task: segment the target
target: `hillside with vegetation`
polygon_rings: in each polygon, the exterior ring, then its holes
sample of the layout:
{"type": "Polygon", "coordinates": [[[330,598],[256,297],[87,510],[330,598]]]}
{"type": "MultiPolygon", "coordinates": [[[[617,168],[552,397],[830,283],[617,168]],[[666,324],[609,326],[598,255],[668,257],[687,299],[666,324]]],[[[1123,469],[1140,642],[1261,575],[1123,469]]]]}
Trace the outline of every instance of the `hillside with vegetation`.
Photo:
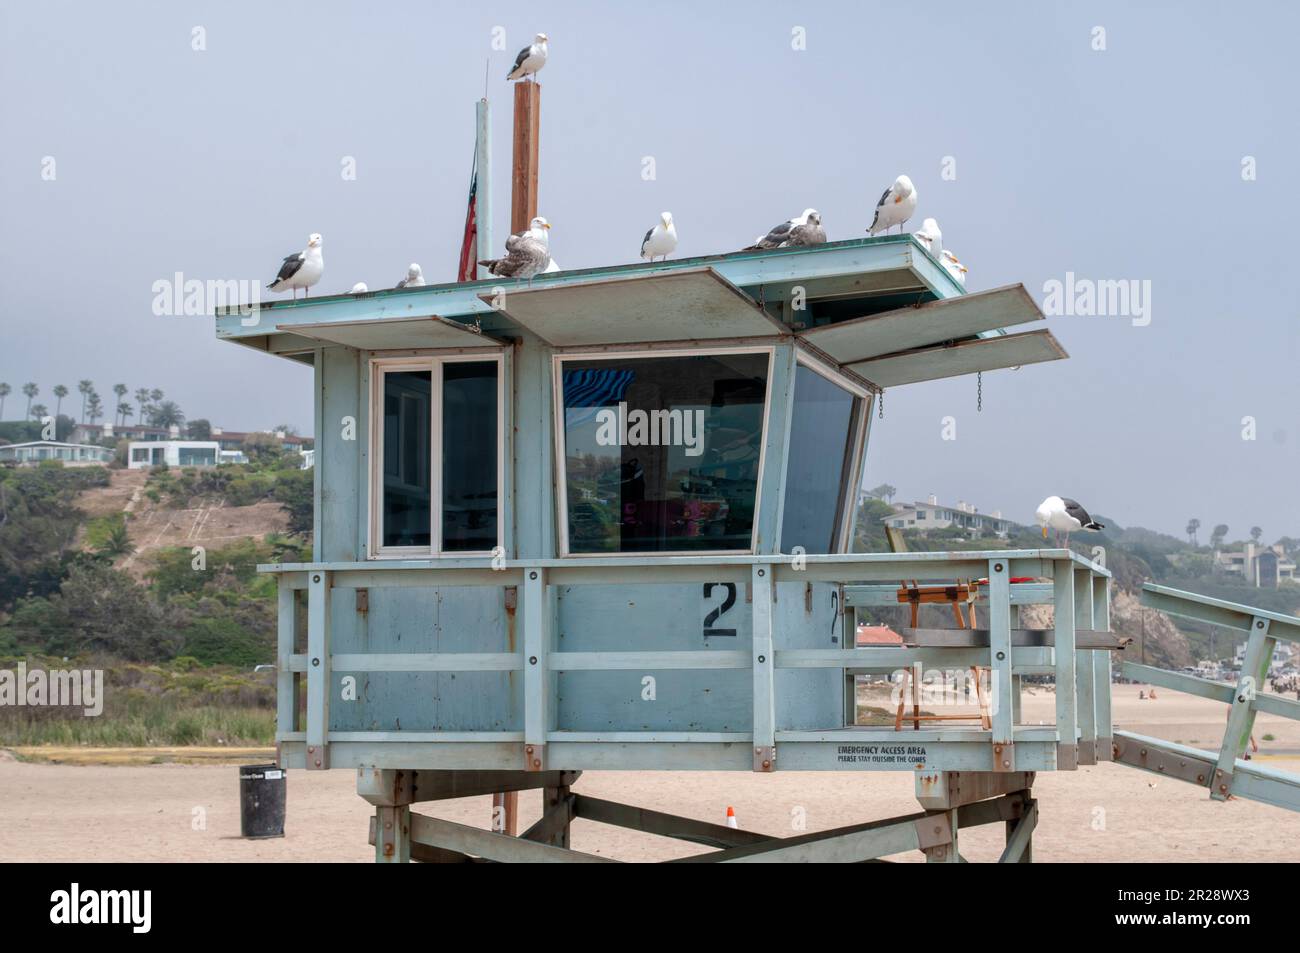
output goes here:
{"type": "Polygon", "coordinates": [[[134,471],[101,467],[65,468],[58,464],[0,468],[0,668],[12,670],[20,659],[35,667],[103,669],[109,688],[104,716],[90,720],[63,708],[8,708],[0,715],[0,744],[65,743],[125,744],[264,743],[273,738],[273,673],[253,670],[275,663],[276,580],[256,571],[257,564],[310,559],[312,472],[300,470],[296,455],[265,452],[248,464],[203,469],[134,471]]]}

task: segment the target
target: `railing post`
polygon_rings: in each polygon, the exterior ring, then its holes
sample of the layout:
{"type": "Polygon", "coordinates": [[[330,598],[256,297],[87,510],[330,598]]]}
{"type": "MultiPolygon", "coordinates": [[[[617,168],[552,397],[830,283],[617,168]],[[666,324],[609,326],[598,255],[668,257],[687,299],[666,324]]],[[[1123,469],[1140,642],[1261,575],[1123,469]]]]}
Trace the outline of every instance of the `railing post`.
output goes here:
{"type": "Polygon", "coordinates": [[[297,599],[295,591],[290,585],[289,578],[283,573],[278,577],[277,608],[277,663],[276,667],[277,697],[276,739],[278,744],[285,735],[295,730],[296,713],[296,693],[294,689],[295,676],[291,669],[291,657],[293,653],[296,630],[297,599]]]}
{"type": "Polygon", "coordinates": [[[545,570],[539,567],[525,569],[522,598],[524,636],[523,640],[524,662],[524,769],[530,771],[546,771],[545,747],[548,724],[548,699],[549,677],[547,663],[550,639],[550,611],[545,570]]]}
{"type": "Polygon", "coordinates": [[[1216,800],[1226,800],[1231,794],[1235,762],[1249,742],[1255,717],[1254,701],[1261,683],[1266,677],[1276,640],[1268,637],[1271,620],[1255,616],[1252,620],[1241,671],[1232,702],[1213,780],[1210,786],[1211,797],[1216,800]]]}
{"type": "MultiPolygon", "coordinates": [[[[1077,649],[1075,654],[1079,737],[1078,748],[1078,765],[1092,765],[1097,763],[1096,750],[1097,735],[1095,698],[1096,684],[1094,668],[1096,652],[1090,649],[1077,649]]],[[[1074,570],[1075,619],[1076,629],[1093,629],[1092,570],[1077,566],[1074,570]]]]}
{"type": "Polygon", "coordinates": [[[1054,642],[1056,689],[1056,718],[1058,734],[1057,770],[1074,770],[1078,764],[1077,751],[1076,664],[1075,615],[1074,598],[1075,594],[1073,564],[1068,558],[1055,561],[1054,572],[1054,642]]]}
{"type": "Polygon", "coordinates": [[[995,558],[989,561],[989,582],[988,605],[990,636],[990,662],[991,670],[993,771],[1006,772],[1015,771],[1014,740],[1014,714],[1015,704],[1013,696],[1011,620],[1010,577],[1009,560],[995,558]]]}
{"type": "Polygon", "coordinates": [[[775,723],[773,629],[773,578],[771,566],[759,564],[751,567],[753,633],[752,638],[753,708],[752,728],[753,770],[757,772],[770,772],[775,766],[775,723]]]}
{"type": "Polygon", "coordinates": [[[321,570],[313,570],[308,575],[308,640],[306,738],[306,766],[308,770],[329,769],[328,747],[329,705],[332,679],[331,672],[330,613],[331,573],[321,570]]]}
{"type": "MultiPolygon", "coordinates": [[[[1111,709],[1112,677],[1112,651],[1094,652],[1094,699],[1097,739],[1097,761],[1113,761],[1113,733],[1111,709]]],[[[1110,605],[1109,594],[1110,578],[1103,576],[1092,576],[1090,592],[1093,606],[1093,630],[1110,632],[1110,605]]]]}

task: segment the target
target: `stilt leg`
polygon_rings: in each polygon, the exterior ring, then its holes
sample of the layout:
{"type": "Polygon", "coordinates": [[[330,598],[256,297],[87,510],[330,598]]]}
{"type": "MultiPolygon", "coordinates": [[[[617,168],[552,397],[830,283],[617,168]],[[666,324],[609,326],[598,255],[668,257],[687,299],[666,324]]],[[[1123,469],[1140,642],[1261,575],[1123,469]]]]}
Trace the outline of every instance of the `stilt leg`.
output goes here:
{"type": "Polygon", "coordinates": [[[395,807],[376,807],[376,817],[375,858],[377,863],[405,863],[410,861],[410,808],[408,804],[395,807]]]}

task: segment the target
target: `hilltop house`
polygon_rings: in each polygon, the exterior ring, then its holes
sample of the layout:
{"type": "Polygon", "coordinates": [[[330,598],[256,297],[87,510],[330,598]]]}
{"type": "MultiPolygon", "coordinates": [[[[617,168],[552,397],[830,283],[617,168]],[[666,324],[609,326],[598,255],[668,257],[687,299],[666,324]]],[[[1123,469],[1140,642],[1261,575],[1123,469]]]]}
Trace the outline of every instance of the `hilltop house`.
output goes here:
{"type": "Polygon", "coordinates": [[[981,514],[976,507],[961,500],[955,506],[940,504],[936,496],[932,495],[924,502],[893,505],[894,512],[881,521],[894,528],[930,531],[956,526],[977,536],[995,536],[1005,538],[1016,524],[1003,518],[1000,510],[995,510],[988,514],[981,514]]]}
{"type": "Polygon", "coordinates": [[[1279,582],[1284,580],[1295,581],[1300,578],[1296,573],[1297,566],[1294,560],[1287,556],[1284,549],[1279,543],[1264,548],[1252,541],[1246,543],[1241,551],[1215,551],[1214,556],[1214,567],[1221,571],[1241,576],[1250,584],[1258,588],[1276,588],[1279,582]]]}
{"type": "Polygon", "coordinates": [[[66,466],[85,466],[106,464],[112,461],[115,452],[102,446],[41,440],[0,446],[0,463],[14,463],[18,465],[36,465],[48,460],[59,460],[66,466]]]}

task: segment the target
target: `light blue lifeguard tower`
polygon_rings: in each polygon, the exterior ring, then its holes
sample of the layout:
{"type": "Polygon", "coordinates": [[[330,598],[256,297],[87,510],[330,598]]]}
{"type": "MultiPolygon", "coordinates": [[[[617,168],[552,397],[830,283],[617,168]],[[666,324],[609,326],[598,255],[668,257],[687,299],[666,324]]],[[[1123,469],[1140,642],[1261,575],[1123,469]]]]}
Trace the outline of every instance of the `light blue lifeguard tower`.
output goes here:
{"type": "MultiPolygon", "coordinates": [[[[1231,703],[1229,734],[1219,754],[1111,731],[1111,656],[1124,642],[1109,631],[1109,572],[1067,549],[851,554],[856,498],[881,390],[1066,357],[1022,285],[968,294],[911,235],[542,275],[529,285],[483,281],[272,303],[253,315],[218,314],[217,336],[314,367],[317,499],[312,563],[261,567],[280,579],[278,755],[287,768],[355,770],[359,793],[376,807],[372,836],[378,860],[597,860],[569,849],[569,821],[579,816],[704,844],[703,860],[869,859],[918,848],[932,860],[957,861],[959,828],[1006,821],[1006,860],[1028,860],[1037,807],[1030,791],[1035,774],[1114,758],[1230,793],[1296,807],[1297,782],[1238,758],[1256,709],[1297,715],[1296,703],[1153,669],[1141,677],[1231,703]],[[787,771],[914,771],[920,814],[784,839],[586,797],[570,788],[586,769],[787,771]],[[904,695],[918,684],[917,669],[973,671],[982,690],[978,718],[932,720],[912,705],[891,725],[858,724],[853,680],[868,673],[903,673],[904,695]],[[981,607],[987,627],[904,628],[902,646],[856,647],[856,613],[933,594],[981,607]],[[420,801],[531,789],[544,791],[543,819],[516,838],[411,812],[420,801]],[[1051,675],[1057,685],[1055,724],[1027,725],[1020,716],[1021,678],[1051,675]],[[1051,629],[1020,628],[1021,605],[1054,605],[1051,629]]],[[[1297,619],[1154,589],[1160,607],[1251,632],[1246,671],[1257,671],[1276,639],[1300,637],[1297,619]]]]}

